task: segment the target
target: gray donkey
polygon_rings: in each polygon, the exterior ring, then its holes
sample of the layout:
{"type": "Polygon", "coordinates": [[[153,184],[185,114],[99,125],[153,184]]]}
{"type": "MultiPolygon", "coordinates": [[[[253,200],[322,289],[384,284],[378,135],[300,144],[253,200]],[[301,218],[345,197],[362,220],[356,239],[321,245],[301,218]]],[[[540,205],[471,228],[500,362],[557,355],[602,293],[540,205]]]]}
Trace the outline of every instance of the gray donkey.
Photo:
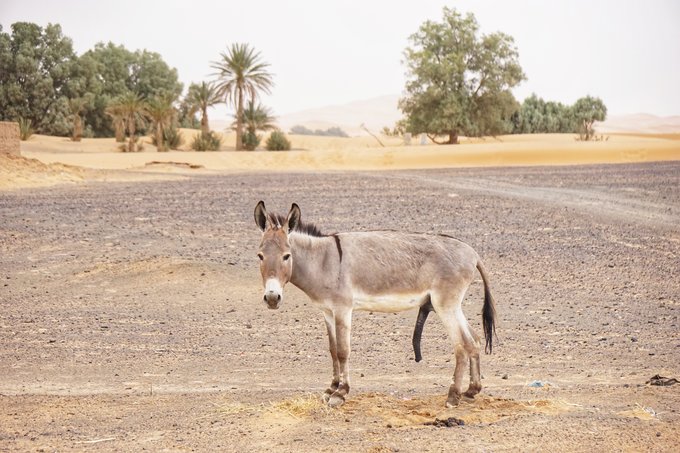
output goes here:
{"type": "Polygon", "coordinates": [[[420,338],[425,321],[430,311],[435,311],[441,319],[452,341],[456,361],[454,375],[446,403],[449,407],[458,405],[462,394],[471,398],[481,391],[480,356],[480,338],[471,328],[460,306],[477,270],[482,276],[485,292],[482,317],[487,353],[492,351],[492,341],[495,328],[495,309],[487,274],[478,254],[468,245],[450,236],[388,231],[349,232],[325,235],[313,224],[301,222],[301,212],[297,204],[293,204],[287,216],[267,212],[263,201],[259,201],[254,213],[256,223],[263,233],[258,253],[264,288],[264,301],[270,309],[278,309],[283,299],[283,288],[288,281],[299,287],[324,314],[333,365],[333,376],[330,387],[324,392],[324,401],[333,407],[343,405],[350,388],[349,367],[351,322],[353,309],[380,312],[398,312],[415,308],[420,308],[413,339],[416,361],[420,360],[420,338]],[[468,358],[470,365],[470,385],[463,394],[463,377],[468,358]]]}

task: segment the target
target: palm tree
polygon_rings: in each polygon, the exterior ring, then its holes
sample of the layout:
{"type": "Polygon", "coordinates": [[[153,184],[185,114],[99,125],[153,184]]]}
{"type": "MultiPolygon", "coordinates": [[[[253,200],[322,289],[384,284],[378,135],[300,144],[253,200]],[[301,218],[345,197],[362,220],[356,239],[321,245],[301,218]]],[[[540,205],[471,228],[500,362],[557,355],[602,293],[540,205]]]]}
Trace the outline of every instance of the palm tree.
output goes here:
{"type": "MultiPolygon", "coordinates": [[[[241,119],[241,124],[244,124],[247,132],[253,134],[254,134],[258,131],[266,131],[276,129],[276,126],[274,122],[275,117],[271,115],[271,110],[268,108],[263,106],[259,103],[256,105],[251,99],[243,111],[241,119]]],[[[238,121],[234,121],[231,126],[236,129],[238,121]]]]}
{"type": "Polygon", "coordinates": [[[211,63],[212,68],[217,70],[217,81],[216,86],[219,96],[224,98],[226,102],[236,106],[236,150],[241,150],[243,146],[242,138],[243,130],[243,120],[244,99],[246,95],[251,99],[256,99],[259,91],[269,93],[273,85],[272,74],[266,70],[269,64],[261,62],[259,54],[247,44],[235,43],[225,52],[221,53],[221,61],[211,63]]]}
{"type": "Polygon", "coordinates": [[[167,150],[164,138],[164,130],[172,125],[176,112],[173,106],[173,101],[170,97],[164,96],[166,97],[157,97],[150,100],[147,104],[145,112],[148,118],[152,121],[154,129],[155,143],[158,151],[167,151],[167,150]]]}
{"type": "Polygon", "coordinates": [[[119,108],[123,118],[124,118],[129,138],[128,151],[132,152],[136,151],[136,132],[137,124],[145,125],[145,120],[144,118],[147,111],[147,104],[141,96],[132,92],[127,92],[127,93],[119,97],[114,105],[119,108]]]}
{"type": "MultiPolygon", "coordinates": [[[[247,106],[244,110],[241,119],[241,123],[245,125],[246,130],[243,141],[243,147],[247,150],[255,150],[259,144],[261,137],[257,136],[257,131],[267,131],[277,129],[274,123],[275,117],[271,115],[271,110],[259,104],[255,105],[254,101],[249,100],[247,106]]],[[[236,128],[238,123],[238,117],[232,124],[232,128],[236,128]]]]}
{"type": "Polygon", "coordinates": [[[201,82],[200,84],[192,83],[189,87],[186,98],[186,100],[191,107],[191,115],[198,111],[201,111],[201,129],[202,133],[208,133],[210,129],[209,126],[207,109],[212,106],[220,103],[222,97],[214,83],[201,82]]]}
{"type": "Polygon", "coordinates": [[[122,107],[117,100],[113,100],[105,109],[105,113],[112,118],[115,134],[116,142],[120,143],[124,142],[125,138],[125,119],[122,111],[122,107]]]}
{"type": "Polygon", "coordinates": [[[73,121],[72,133],[71,140],[75,142],[80,142],[82,137],[83,131],[83,123],[81,115],[87,104],[87,99],[80,97],[75,98],[68,99],[69,110],[70,110],[73,121]]]}

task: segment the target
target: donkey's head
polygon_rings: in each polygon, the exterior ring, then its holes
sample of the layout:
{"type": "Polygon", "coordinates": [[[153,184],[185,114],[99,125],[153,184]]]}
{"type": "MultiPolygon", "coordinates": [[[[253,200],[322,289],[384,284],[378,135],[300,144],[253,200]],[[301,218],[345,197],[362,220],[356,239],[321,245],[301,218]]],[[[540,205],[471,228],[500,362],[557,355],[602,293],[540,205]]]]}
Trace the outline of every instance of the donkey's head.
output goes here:
{"type": "Polygon", "coordinates": [[[283,287],[291,279],[293,260],[288,235],[296,226],[300,219],[300,210],[297,204],[293,204],[285,220],[280,216],[267,214],[263,200],[257,204],[254,212],[255,222],[263,233],[258,253],[264,289],[263,299],[269,309],[277,309],[282,301],[283,295],[283,287]]]}

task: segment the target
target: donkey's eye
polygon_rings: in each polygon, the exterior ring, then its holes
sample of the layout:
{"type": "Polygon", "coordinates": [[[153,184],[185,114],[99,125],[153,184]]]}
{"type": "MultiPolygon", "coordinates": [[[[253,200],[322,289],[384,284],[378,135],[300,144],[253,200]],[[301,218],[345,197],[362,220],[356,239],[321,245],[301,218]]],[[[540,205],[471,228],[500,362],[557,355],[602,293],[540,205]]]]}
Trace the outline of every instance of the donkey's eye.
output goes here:
{"type": "Polygon", "coordinates": [[[264,260],[264,256],[261,252],[257,254],[258,258],[262,261],[264,260]]]}
{"type": "Polygon", "coordinates": [[[283,255],[283,261],[288,261],[290,259],[291,255],[291,254],[288,253],[283,255]]]}

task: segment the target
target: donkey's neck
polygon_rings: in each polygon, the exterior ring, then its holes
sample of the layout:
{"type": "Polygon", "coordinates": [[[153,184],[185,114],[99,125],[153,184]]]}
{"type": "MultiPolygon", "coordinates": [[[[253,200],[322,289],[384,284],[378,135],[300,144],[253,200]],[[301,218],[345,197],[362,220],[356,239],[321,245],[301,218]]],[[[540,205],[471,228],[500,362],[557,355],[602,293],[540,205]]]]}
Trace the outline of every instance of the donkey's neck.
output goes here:
{"type": "Polygon", "coordinates": [[[290,282],[299,288],[314,300],[319,300],[322,291],[329,279],[336,281],[339,272],[340,258],[335,239],[331,236],[324,236],[318,237],[296,232],[289,234],[289,240],[293,256],[293,267],[290,282]]]}

